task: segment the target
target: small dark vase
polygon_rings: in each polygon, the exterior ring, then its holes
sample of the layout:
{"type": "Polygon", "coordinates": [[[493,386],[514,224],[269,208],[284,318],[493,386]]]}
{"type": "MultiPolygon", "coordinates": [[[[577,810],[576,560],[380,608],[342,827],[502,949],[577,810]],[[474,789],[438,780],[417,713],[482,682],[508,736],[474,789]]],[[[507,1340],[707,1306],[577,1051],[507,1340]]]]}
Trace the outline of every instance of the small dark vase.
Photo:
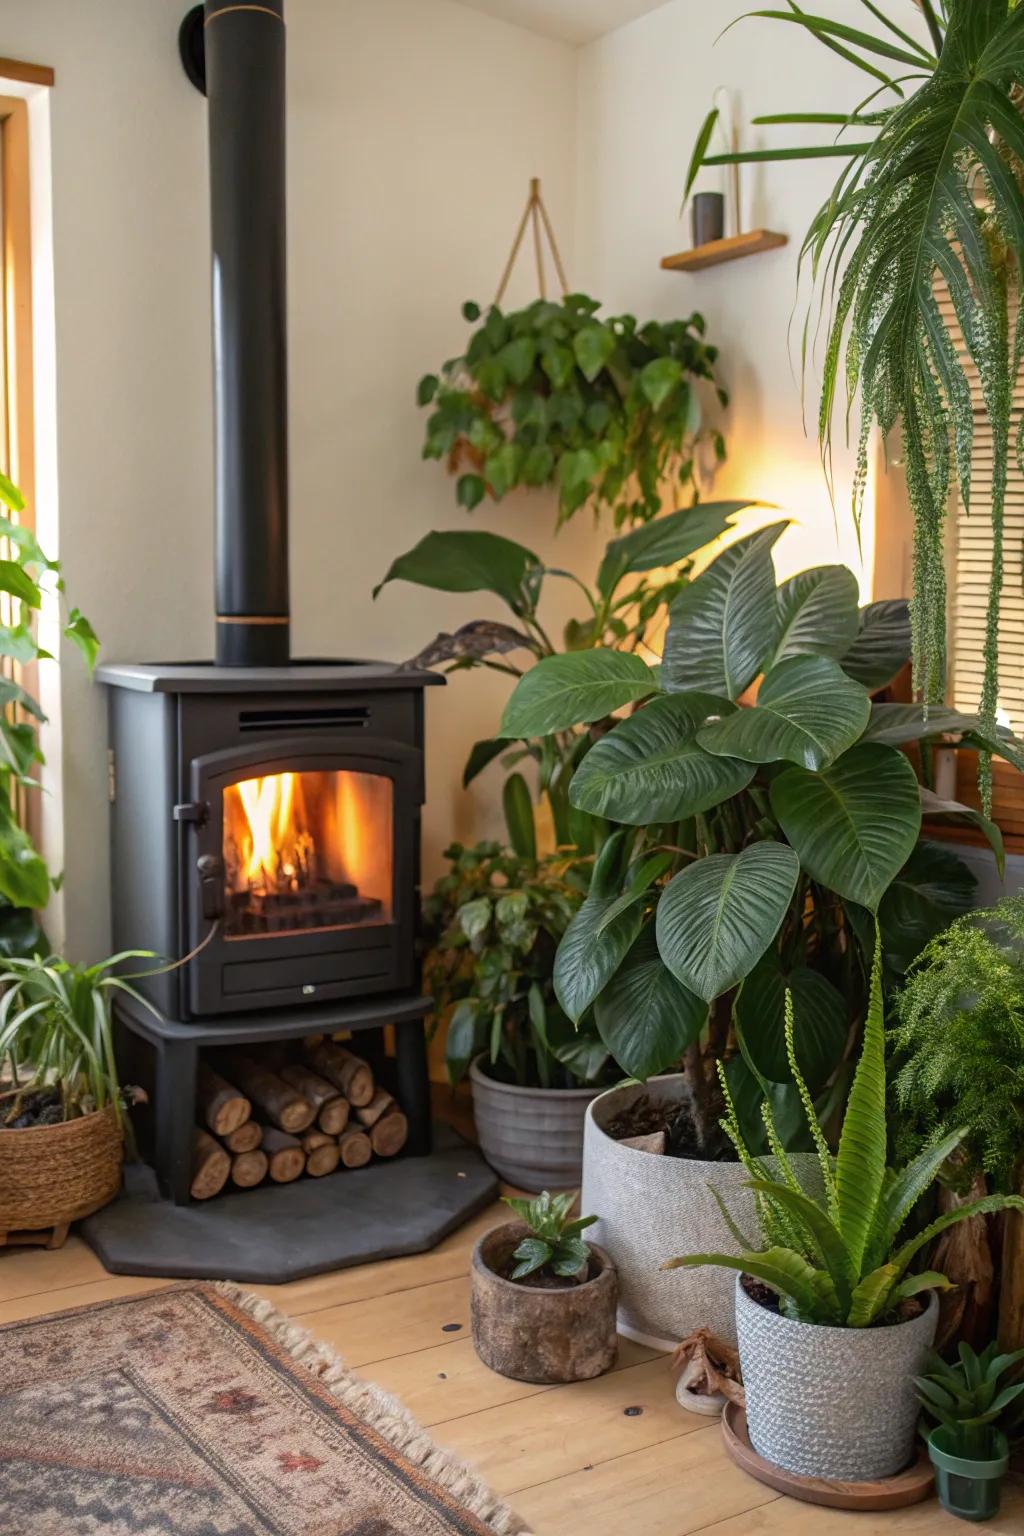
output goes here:
{"type": "Polygon", "coordinates": [[[724,195],[716,192],[703,192],[695,195],[692,206],[693,241],[695,248],[722,239],[724,235],[725,207],[724,195]]]}
{"type": "Polygon", "coordinates": [[[497,1373],[517,1380],[547,1384],[589,1380],[613,1368],[617,1348],[616,1325],[617,1287],[615,1270],[606,1252],[591,1243],[590,1279],[568,1289],[537,1289],[504,1278],[514,1248],[529,1232],[524,1224],[516,1222],[494,1229],[479,1240],[473,1254],[471,1270],[471,1318],[474,1347],[482,1362],[497,1373]]]}

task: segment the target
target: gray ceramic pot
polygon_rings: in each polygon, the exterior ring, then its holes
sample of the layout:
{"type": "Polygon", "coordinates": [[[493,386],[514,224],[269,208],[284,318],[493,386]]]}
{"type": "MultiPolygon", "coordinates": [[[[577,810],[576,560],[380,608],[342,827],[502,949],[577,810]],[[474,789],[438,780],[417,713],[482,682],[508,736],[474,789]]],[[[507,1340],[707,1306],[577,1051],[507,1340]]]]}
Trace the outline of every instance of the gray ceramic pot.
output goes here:
{"type": "MultiPolygon", "coordinates": [[[[739,1252],[709,1185],[717,1191],[740,1230],[752,1234],[757,1230],[756,1210],[746,1170],[737,1162],[711,1162],[662,1156],[624,1146],[606,1134],[605,1127],[635,1099],[645,1093],[656,1100],[680,1101],[685,1079],[677,1074],[610,1089],[592,1102],[585,1117],[582,1210],[600,1217],[589,1233],[610,1253],[619,1275],[619,1332],[636,1341],[667,1352],[696,1328],[707,1328],[730,1343],[736,1340],[732,1272],[707,1268],[662,1271],[660,1267],[667,1258],[694,1252],[739,1252]]],[[[818,1166],[813,1154],[795,1154],[790,1160],[810,1191],[821,1185],[818,1166]]]]}
{"type": "Polygon", "coordinates": [[[529,1192],[565,1190],[579,1186],[581,1176],[584,1116],[589,1103],[603,1091],[599,1087],[567,1090],[522,1088],[497,1081],[483,1070],[483,1057],[476,1057],[470,1068],[475,1122],[481,1150],[488,1164],[506,1181],[529,1192]]]}
{"type": "Polygon", "coordinates": [[[803,1476],[854,1481],[880,1480],[900,1472],[913,1457],[919,1412],[913,1382],[934,1339],[939,1307],[933,1291],[921,1316],[907,1322],[864,1329],[817,1326],[789,1320],[751,1300],[736,1275],[736,1316],[748,1429],[755,1451],[775,1465],[803,1476]]]}

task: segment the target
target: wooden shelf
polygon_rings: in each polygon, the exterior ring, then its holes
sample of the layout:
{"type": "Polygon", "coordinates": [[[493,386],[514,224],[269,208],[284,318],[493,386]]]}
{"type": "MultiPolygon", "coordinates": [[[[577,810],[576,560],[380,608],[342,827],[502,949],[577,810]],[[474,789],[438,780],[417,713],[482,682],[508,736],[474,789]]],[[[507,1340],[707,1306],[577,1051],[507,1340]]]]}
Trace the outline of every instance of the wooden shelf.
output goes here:
{"type": "Polygon", "coordinates": [[[767,230],[759,229],[736,236],[714,241],[693,249],[663,258],[660,265],[663,269],[677,271],[695,271],[784,246],[789,242],[786,235],[767,230]]]}

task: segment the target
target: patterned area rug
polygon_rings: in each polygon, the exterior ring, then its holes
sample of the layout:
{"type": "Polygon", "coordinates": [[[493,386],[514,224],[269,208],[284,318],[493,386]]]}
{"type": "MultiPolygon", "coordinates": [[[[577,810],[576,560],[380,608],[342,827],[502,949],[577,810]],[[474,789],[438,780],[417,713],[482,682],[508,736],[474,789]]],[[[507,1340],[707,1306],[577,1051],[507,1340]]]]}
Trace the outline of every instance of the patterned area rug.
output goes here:
{"type": "Polygon", "coordinates": [[[525,1528],[471,1473],[433,1444],[392,1398],[350,1374],[334,1354],[262,1301],[230,1286],[193,1284],[0,1327],[0,1531],[5,1536],[317,1536],[511,1536],[525,1528]]]}

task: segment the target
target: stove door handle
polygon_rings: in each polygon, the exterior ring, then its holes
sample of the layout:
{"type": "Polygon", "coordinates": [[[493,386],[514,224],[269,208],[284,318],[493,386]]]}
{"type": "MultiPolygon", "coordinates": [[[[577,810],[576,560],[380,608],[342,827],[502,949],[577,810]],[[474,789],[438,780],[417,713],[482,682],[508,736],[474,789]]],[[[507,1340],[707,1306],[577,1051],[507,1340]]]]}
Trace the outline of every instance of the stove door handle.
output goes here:
{"type": "Polygon", "coordinates": [[[196,866],[200,879],[201,906],[204,919],[213,922],[223,917],[225,912],[225,868],[223,860],[216,856],[207,854],[200,857],[196,866]]]}

